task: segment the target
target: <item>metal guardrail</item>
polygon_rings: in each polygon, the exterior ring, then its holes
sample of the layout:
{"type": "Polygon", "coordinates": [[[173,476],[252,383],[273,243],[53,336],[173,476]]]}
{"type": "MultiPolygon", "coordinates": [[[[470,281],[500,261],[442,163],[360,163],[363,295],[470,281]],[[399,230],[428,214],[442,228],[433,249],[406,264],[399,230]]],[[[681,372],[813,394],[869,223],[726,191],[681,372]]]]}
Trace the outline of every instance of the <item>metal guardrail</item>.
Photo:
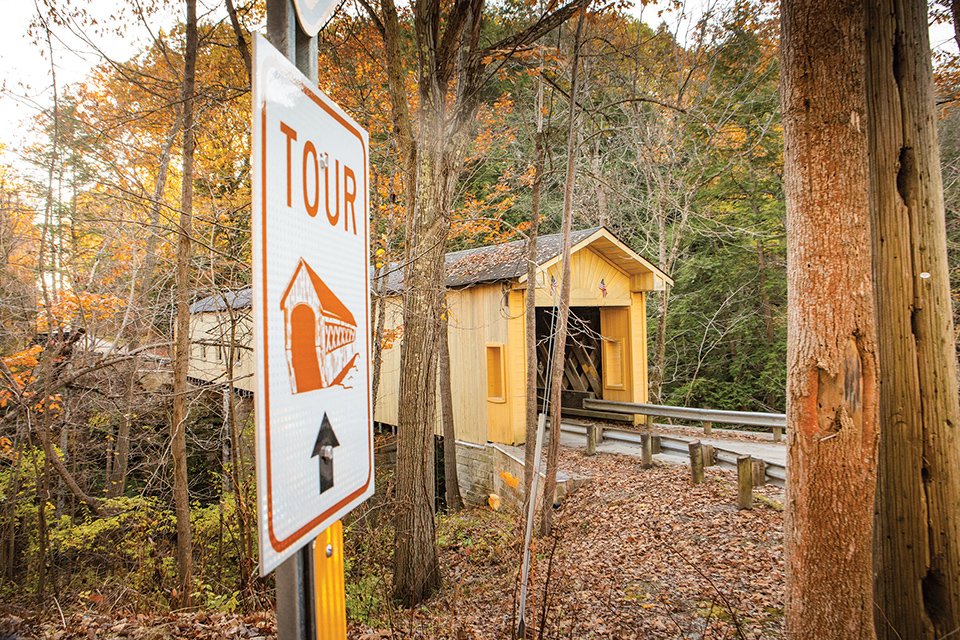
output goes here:
{"type": "Polygon", "coordinates": [[[615,413],[638,414],[642,415],[666,417],[705,422],[767,427],[786,427],[786,414],[747,412],[680,407],[589,399],[584,399],[583,404],[585,408],[615,413]]]}
{"type": "MultiPolygon", "coordinates": [[[[603,427],[597,441],[616,441],[638,446],[642,444],[641,433],[634,431],[603,427]]],[[[766,470],[765,482],[781,487],[785,487],[786,471],[784,464],[764,459],[766,470]]],[[[688,456],[689,450],[688,444],[694,439],[685,439],[672,436],[660,435],[661,449],[684,456],[688,456]]],[[[737,470],[737,458],[741,453],[714,446],[714,450],[716,457],[716,465],[727,470],[737,470]]],[[[583,425],[564,422],[560,426],[563,432],[587,436],[587,428],[583,425]]]]}
{"type": "Polygon", "coordinates": [[[585,409],[615,413],[664,417],[703,422],[705,426],[705,433],[709,433],[709,427],[712,423],[733,424],[748,426],[767,427],[773,429],[774,442],[779,442],[782,436],[782,432],[787,426],[785,414],[757,412],[745,412],[682,407],[590,399],[583,399],[583,405],[585,409]]]}

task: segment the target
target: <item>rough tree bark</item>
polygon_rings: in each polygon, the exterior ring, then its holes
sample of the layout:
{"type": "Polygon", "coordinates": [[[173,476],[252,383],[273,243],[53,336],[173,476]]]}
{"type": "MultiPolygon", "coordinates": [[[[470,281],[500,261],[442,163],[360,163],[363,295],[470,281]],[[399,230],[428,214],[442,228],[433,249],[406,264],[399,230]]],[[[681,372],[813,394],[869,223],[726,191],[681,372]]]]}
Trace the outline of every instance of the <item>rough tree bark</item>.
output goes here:
{"type": "Polygon", "coordinates": [[[190,346],[189,323],[191,237],[192,229],[193,161],[195,147],[194,116],[193,112],[198,41],[196,9],[196,0],[186,0],[186,43],[184,55],[183,98],[182,190],[176,269],[176,335],[174,365],[174,393],[171,423],[171,454],[173,462],[173,480],[177,538],[176,556],[180,589],[180,601],[183,608],[191,608],[192,538],[187,473],[186,439],[185,435],[187,416],[186,396],[190,346]]]}
{"type": "Polygon", "coordinates": [[[869,115],[875,288],[877,305],[880,369],[880,419],[882,424],[876,509],[876,627],[878,638],[942,639],[960,630],[960,435],[960,419],[943,200],[926,7],[922,0],[874,0],[868,4],[867,31],[868,54],[867,81],[869,115]]]}
{"type": "Polygon", "coordinates": [[[788,471],[785,535],[787,637],[798,639],[873,639],[872,547],[878,408],[878,390],[874,306],[872,290],[866,123],[864,5],[857,0],[788,0],[782,5],[781,94],[784,127],[788,257],[788,359],[787,363],[788,471]]]}

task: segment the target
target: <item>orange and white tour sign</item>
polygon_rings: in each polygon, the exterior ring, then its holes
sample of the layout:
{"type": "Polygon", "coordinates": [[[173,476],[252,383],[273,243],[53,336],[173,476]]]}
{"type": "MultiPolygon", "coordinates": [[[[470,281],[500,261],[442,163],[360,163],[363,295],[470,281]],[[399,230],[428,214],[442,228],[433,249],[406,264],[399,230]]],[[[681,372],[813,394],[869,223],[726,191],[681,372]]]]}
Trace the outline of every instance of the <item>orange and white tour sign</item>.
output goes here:
{"type": "Polygon", "coordinates": [[[368,242],[368,136],[364,130],[309,81],[258,33],[254,40],[255,71],[253,79],[253,299],[257,371],[256,394],[258,502],[261,574],[265,575],[374,492],[371,402],[370,398],[368,242]]]}

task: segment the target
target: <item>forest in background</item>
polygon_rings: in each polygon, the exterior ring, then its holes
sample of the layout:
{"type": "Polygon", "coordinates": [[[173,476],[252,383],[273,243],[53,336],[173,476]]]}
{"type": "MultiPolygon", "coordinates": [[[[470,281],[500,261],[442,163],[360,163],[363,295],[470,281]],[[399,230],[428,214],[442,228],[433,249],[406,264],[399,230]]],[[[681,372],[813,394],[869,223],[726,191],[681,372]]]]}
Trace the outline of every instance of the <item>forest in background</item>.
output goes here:
{"type": "MultiPolygon", "coordinates": [[[[184,25],[151,33],[152,44],[127,60],[104,60],[85,83],[55,87],[55,101],[34,119],[37,143],[0,167],[0,348],[3,356],[0,437],[0,597],[10,599],[68,593],[82,600],[110,591],[142,608],[181,601],[172,551],[175,542],[169,442],[170,388],[150,388],[137,373],[147,362],[162,370],[172,359],[177,294],[174,275],[181,224],[184,25]]],[[[781,412],[785,409],[786,287],[782,134],[779,120],[777,14],[770,4],[741,2],[712,11],[690,34],[675,34],[657,21],[644,25],[618,4],[591,12],[585,26],[578,122],[574,228],[603,225],[674,278],[677,286],[650,306],[651,401],[674,405],[781,412]]],[[[538,43],[499,61],[486,85],[453,216],[450,251],[522,238],[530,217],[538,77],[544,77],[545,179],[541,204],[541,233],[559,232],[563,193],[572,26],[564,26],[538,43]]],[[[223,19],[200,18],[195,103],[196,137],[190,299],[249,286],[249,31],[263,28],[263,6],[227,4],[223,19]]],[[[189,394],[188,470],[194,555],[194,603],[213,608],[262,606],[266,585],[257,578],[251,429],[220,396],[196,392],[189,394]]],[[[382,42],[367,15],[348,3],[320,34],[321,88],[370,131],[375,268],[402,256],[405,241],[403,163],[392,128],[382,42]]],[[[960,290],[957,213],[960,202],[960,119],[952,105],[956,90],[955,59],[937,61],[942,105],[941,146],[955,308],[960,290]]],[[[55,30],[144,30],[163,5],[130,9],[129,21],[95,25],[79,6],[59,7],[50,2],[34,24],[37,46],[48,47],[55,30]]],[[[506,1],[486,9],[482,38],[490,41],[537,16],[535,5],[506,1]]],[[[416,104],[412,56],[408,49],[407,95],[416,104]]],[[[406,48],[414,47],[409,17],[401,10],[406,48]]]]}

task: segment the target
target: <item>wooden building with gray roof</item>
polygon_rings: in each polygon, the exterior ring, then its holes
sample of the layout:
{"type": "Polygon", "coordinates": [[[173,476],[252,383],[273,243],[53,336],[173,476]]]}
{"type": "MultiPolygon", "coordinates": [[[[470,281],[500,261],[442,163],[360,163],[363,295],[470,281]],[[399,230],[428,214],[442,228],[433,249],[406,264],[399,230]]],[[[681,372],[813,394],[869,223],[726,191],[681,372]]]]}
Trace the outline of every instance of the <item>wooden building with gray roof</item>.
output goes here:
{"type": "MultiPolygon", "coordinates": [[[[446,277],[452,388],[457,439],[464,442],[522,444],[525,437],[526,364],[525,347],[526,248],[524,240],[450,253],[446,256],[446,277]]],[[[602,227],[573,232],[571,262],[571,334],[568,340],[563,382],[569,414],[578,414],[577,402],[585,397],[632,402],[647,402],[647,352],[646,293],[660,291],[673,284],[668,276],[602,227]]],[[[538,388],[545,389],[549,339],[561,276],[562,237],[558,234],[538,238],[536,301],[537,325],[538,388]]],[[[397,423],[400,375],[400,339],[391,340],[382,353],[381,381],[374,413],[376,420],[388,424],[397,423]]],[[[386,328],[388,336],[402,336],[402,270],[388,268],[386,275],[388,295],[386,328]]]]}

